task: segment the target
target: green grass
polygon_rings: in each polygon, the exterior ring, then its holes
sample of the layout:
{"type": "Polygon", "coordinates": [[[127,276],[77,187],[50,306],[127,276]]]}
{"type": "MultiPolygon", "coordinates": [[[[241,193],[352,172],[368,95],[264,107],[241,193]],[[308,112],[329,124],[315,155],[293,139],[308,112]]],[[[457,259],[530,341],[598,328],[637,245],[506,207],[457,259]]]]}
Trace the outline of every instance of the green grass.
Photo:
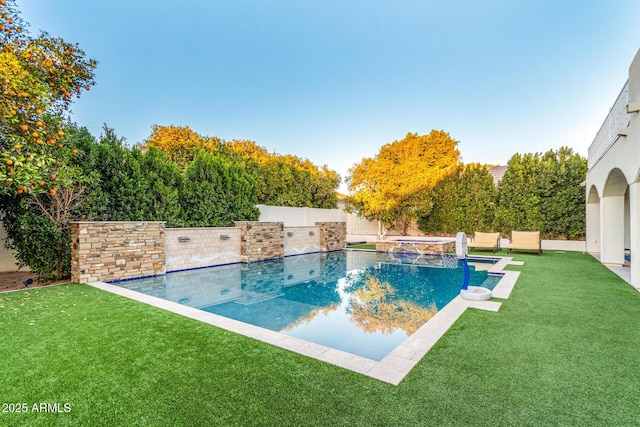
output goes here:
{"type": "Polygon", "coordinates": [[[0,413],[0,425],[144,425],[191,426],[195,425],[282,426],[425,426],[541,426],[615,426],[638,425],[637,397],[640,392],[640,335],[636,326],[640,315],[640,294],[587,254],[546,252],[542,255],[514,254],[525,266],[509,268],[523,271],[513,293],[497,313],[469,309],[397,387],[192,320],[82,285],[66,285],[0,294],[0,403],[70,403],[71,413],[0,413]]]}
{"type": "Polygon", "coordinates": [[[374,250],[376,249],[376,245],[374,244],[360,244],[356,245],[353,245],[348,247],[348,249],[352,249],[369,250],[374,250]]]}

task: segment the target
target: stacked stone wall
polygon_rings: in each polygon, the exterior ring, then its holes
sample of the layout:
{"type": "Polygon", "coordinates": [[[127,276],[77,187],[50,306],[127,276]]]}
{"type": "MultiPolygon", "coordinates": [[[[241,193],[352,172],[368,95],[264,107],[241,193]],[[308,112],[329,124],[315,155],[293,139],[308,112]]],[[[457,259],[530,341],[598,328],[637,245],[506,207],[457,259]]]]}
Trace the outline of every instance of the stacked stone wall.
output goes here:
{"type": "Polygon", "coordinates": [[[283,258],[288,255],[339,250],[346,247],[346,223],[320,222],[315,226],[287,228],[286,233],[282,222],[236,222],[236,227],[215,228],[165,229],[165,222],[77,222],[72,224],[72,280],[78,282],[110,281],[158,275],[173,271],[240,262],[249,263],[259,261],[283,258]]]}
{"type": "Polygon", "coordinates": [[[423,242],[419,241],[411,242],[403,242],[389,240],[385,241],[376,242],[376,251],[393,252],[422,253],[431,254],[441,254],[451,252],[456,250],[456,245],[455,240],[446,240],[430,242],[423,242]]]}
{"type": "Polygon", "coordinates": [[[151,276],[165,273],[165,222],[77,222],[71,224],[72,244],[72,281],[77,282],[112,281],[137,277],[151,276]]]}
{"type": "Polygon", "coordinates": [[[324,252],[340,250],[346,248],[346,222],[315,222],[320,231],[320,250],[324,252]]]}
{"type": "Polygon", "coordinates": [[[235,223],[236,227],[240,228],[241,254],[243,258],[243,262],[252,262],[282,258],[284,257],[284,226],[282,222],[259,222],[239,221],[235,223]]]}

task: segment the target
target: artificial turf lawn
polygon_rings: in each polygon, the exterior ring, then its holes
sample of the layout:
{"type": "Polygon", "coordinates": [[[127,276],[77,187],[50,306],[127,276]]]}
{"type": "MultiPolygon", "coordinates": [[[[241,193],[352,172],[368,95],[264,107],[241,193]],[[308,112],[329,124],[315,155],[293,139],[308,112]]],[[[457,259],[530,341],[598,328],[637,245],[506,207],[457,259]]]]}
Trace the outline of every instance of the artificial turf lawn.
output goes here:
{"type": "Polygon", "coordinates": [[[469,309],[397,387],[319,361],[83,285],[66,285],[0,294],[0,403],[11,404],[57,403],[70,405],[70,413],[0,413],[0,425],[258,425],[262,426],[309,425],[415,426],[419,425],[610,426],[637,425],[640,415],[636,400],[640,390],[640,335],[635,324],[640,317],[640,294],[588,255],[574,252],[546,252],[541,256],[520,253],[513,258],[525,261],[525,266],[509,268],[522,271],[513,293],[497,313],[469,309]]]}
{"type": "Polygon", "coordinates": [[[375,250],[376,249],[376,245],[374,244],[360,244],[358,245],[353,245],[348,247],[348,249],[371,250],[375,250]]]}

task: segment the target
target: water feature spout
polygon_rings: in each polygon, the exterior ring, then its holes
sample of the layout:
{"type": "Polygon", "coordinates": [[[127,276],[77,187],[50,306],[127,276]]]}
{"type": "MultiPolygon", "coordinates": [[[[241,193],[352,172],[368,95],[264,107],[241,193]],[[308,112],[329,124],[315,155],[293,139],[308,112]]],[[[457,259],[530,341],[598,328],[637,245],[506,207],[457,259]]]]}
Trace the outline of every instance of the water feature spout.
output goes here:
{"type": "Polygon", "coordinates": [[[463,267],[464,273],[464,278],[460,293],[464,299],[475,300],[487,300],[491,298],[493,292],[489,289],[484,287],[468,286],[469,280],[469,269],[467,259],[468,254],[467,245],[467,238],[465,232],[459,232],[456,237],[456,254],[463,267]]]}

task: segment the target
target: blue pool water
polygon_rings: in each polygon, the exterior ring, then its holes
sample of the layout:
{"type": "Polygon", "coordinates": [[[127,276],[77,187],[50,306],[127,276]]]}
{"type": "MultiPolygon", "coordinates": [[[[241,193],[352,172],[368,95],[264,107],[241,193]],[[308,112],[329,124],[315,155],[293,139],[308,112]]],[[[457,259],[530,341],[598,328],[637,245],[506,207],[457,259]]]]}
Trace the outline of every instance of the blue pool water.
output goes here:
{"type": "MultiPolygon", "coordinates": [[[[171,273],[162,276],[118,282],[113,284],[272,330],[378,361],[382,359],[449,302],[458,295],[464,278],[464,273],[455,256],[396,255],[377,252],[355,251],[340,251],[293,256],[278,260],[248,264],[237,264],[171,273]]],[[[490,264],[470,261],[470,285],[493,288],[501,277],[487,274],[490,264]]]]}

